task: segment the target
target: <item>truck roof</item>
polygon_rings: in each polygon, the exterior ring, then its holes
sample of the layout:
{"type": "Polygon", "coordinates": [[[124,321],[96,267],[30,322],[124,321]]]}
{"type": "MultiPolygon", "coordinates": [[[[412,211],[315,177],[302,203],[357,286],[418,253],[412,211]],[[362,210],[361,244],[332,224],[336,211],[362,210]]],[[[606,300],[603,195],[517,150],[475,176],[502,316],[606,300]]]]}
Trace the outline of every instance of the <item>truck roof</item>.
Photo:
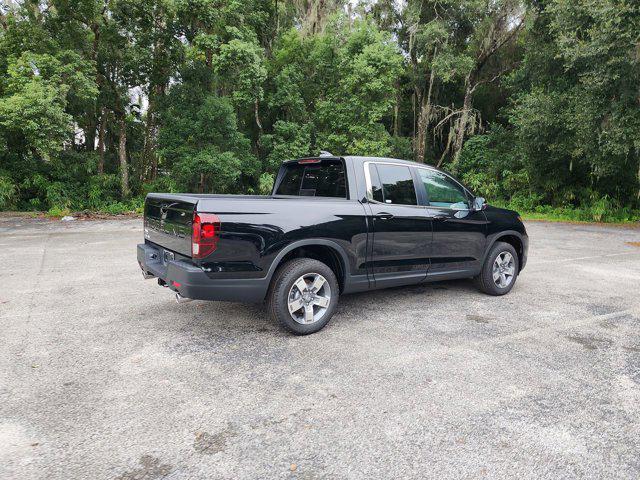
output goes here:
{"type": "Polygon", "coordinates": [[[343,160],[349,163],[356,164],[361,164],[368,161],[381,161],[397,163],[417,167],[428,168],[439,171],[443,171],[432,165],[406,160],[388,157],[358,156],[349,155],[345,156],[336,156],[328,154],[322,154],[319,156],[313,156],[294,159],[284,161],[283,164],[299,162],[301,160],[311,159],[326,160],[343,160]]]}
{"type": "Polygon", "coordinates": [[[405,160],[388,157],[379,157],[357,156],[346,156],[341,158],[343,158],[347,161],[355,162],[359,163],[363,163],[367,161],[385,161],[410,165],[415,166],[428,167],[432,166],[412,161],[405,160]]]}
{"type": "Polygon", "coordinates": [[[390,161],[395,163],[399,163],[416,166],[436,168],[430,165],[413,161],[406,160],[389,157],[358,156],[349,155],[344,156],[322,155],[316,156],[302,157],[294,159],[286,160],[282,163],[291,163],[298,162],[301,160],[344,160],[348,162],[359,163],[363,163],[367,161],[390,161]]]}

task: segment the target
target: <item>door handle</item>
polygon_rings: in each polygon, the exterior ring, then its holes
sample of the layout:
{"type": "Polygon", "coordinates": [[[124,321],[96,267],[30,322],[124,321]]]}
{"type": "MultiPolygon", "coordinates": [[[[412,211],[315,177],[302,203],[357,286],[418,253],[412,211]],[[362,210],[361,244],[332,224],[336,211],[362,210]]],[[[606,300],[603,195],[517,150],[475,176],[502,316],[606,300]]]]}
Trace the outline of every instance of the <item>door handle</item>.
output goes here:
{"type": "Polygon", "coordinates": [[[448,215],[444,214],[437,214],[432,217],[433,220],[443,220],[448,218],[448,215]]]}
{"type": "Polygon", "coordinates": [[[394,216],[395,215],[385,212],[381,212],[377,214],[376,213],[375,218],[382,220],[388,220],[393,218],[394,216]]]}

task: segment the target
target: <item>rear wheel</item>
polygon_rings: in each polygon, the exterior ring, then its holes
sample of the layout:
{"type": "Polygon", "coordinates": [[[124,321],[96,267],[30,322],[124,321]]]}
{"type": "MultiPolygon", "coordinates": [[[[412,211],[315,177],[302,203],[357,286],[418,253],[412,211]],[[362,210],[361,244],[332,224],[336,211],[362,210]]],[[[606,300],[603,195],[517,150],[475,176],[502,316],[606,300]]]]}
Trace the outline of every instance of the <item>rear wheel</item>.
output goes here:
{"type": "Polygon", "coordinates": [[[510,244],[503,242],[496,242],[487,256],[481,272],[475,279],[480,290],[487,294],[497,296],[506,294],[513,288],[519,271],[518,255],[514,247],[510,244]]]}
{"type": "Polygon", "coordinates": [[[334,273],[327,265],[317,260],[306,258],[298,258],[288,262],[279,268],[274,277],[268,297],[269,308],[272,316],[285,328],[295,334],[304,335],[316,332],[323,328],[330,320],[335,310],[338,301],[339,287],[334,273]]]}

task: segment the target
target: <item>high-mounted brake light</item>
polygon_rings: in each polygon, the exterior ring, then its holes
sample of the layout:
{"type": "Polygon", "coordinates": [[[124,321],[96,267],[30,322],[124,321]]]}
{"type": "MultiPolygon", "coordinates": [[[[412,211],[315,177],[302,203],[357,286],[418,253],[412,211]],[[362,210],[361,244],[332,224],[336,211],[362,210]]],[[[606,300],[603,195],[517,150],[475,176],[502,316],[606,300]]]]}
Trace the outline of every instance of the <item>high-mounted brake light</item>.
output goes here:
{"type": "Polygon", "coordinates": [[[192,257],[199,259],[204,258],[211,254],[217,247],[217,243],[219,239],[221,223],[217,215],[209,213],[194,213],[193,222],[192,245],[192,257]]]}
{"type": "Polygon", "coordinates": [[[300,160],[296,163],[301,164],[312,164],[319,163],[322,161],[319,159],[302,159],[304,160],[300,160]]]}

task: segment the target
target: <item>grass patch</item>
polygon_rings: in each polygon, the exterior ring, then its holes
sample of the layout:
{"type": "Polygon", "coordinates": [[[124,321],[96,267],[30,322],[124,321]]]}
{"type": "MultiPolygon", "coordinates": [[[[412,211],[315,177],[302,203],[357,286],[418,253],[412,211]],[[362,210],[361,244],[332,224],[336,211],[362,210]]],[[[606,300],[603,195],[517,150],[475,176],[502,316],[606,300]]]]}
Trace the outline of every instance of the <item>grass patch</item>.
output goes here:
{"type": "Polygon", "coordinates": [[[49,209],[45,214],[47,217],[56,218],[61,218],[65,216],[77,216],[86,217],[94,215],[108,215],[112,216],[119,215],[141,215],[144,210],[144,197],[139,198],[135,198],[125,201],[110,203],[106,203],[96,208],[86,209],[79,211],[74,211],[67,207],[59,207],[55,206],[49,209]]]}
{"type": "Polygon", "coordinates": [[[525,220],[531,220],[565,222],[592,223],[633,224],[640,222],[640,210],[628,208],[615,208],[597,203],[591,207],[556,207],[548,205],[528,206],[524,206],[518,203],[500,202],[499,201],[492,204],[501,207],[517,211],[525,220]]]}

